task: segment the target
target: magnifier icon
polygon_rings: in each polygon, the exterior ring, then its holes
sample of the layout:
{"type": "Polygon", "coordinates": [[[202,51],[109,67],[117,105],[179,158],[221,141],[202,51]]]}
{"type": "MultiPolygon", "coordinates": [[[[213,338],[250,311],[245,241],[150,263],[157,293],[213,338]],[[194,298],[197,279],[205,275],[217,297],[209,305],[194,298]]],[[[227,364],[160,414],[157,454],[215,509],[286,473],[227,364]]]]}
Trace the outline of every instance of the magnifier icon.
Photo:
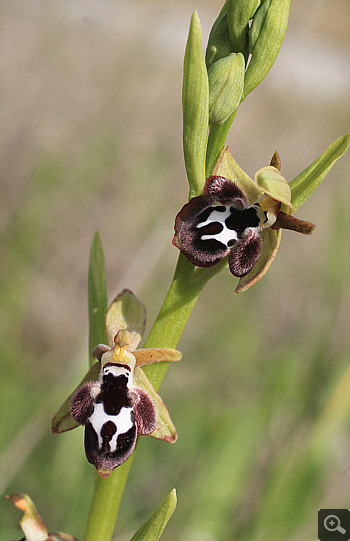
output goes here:
{"type": "Polygon", "coordinates": [[[345,534],[346,530],[341,526],[340,519],[335,515],[329,515],[325,518],[324,522],[324,526],[328,531],[332,532],[337,531],[341,533],[341,534],[345,534]]]}

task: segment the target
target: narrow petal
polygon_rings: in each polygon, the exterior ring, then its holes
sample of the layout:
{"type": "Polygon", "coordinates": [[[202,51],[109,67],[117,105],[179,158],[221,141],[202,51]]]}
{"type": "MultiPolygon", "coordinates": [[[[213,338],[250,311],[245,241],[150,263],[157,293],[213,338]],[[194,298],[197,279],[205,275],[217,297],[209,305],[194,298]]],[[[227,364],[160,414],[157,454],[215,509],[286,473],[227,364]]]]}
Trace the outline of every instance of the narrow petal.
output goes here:
{"type": "Polygon", "coordinates": [[[256,283],[261,278],[262,278],[268,269],[275,257],[281,240],[281,230],[278,231],[268,228],[261,231],[262,244],[262,248],[260,256],[257,262],[248,274],[241,278],[234,293],[238,293],[246,290],[256,283]]]}
{"type": "Polygon", "coordinates": [[[94,348],[92,352],[93,358],[94,356],[97,360],[101,361],[102,355],[107,352],[112,350],[111,349],[111,348],[103,344],[100,344],[95,347],[94,348]]]}
{"type": "Polygon", "coordinates": [[[174,425],[172,422],[168,411],[162,400],[148,379],[146,375],[140,367],[136,367],[134,373],[134,382],[137,387],[140,387],[148,393],[155,407],[157,415],[156,427],[150,435],[154,438],[173,443],[177,440],[177,433],[174,425]]]}
{"type": "Polygon", "coordinates": [[[275,168],[279,171],[281,171],[281,160],[279,155],[277,151],[275,151],[272,157],[270,162],[270,166],[276,167],[275,168]]]}
{"type": "Polygon", "coordinates": [[[148,349],[140,349],[132,352],[136,359],[136,366],[142,366],[165,361],[163,362],[179,361],[182,357],[182,353],[174,349],[166,348],[150,348],[148,349]]]}
{"type": "Polygon", "coordinates": [[[242,277],[249,273],[250,271],[256,263],[260,255],[262,247],[262,241],[257,229],[248,228],[242,240],[238,241],[232,249],[228,259],[229,268],[232,274],[237,277],[242,277]]]}
{"type": "Polygon", "coordinates": [[[112,302],[107,312],[106,319],[106,329],[109,347],[115,347],[114,338],[119,330],[128,330],[130,334],[132,342],[130,349],[131,351],[136,348],[140,341],[145,328],[146,316],[146,311],[144,306],[130,290],[124,289],[112,302]]]}

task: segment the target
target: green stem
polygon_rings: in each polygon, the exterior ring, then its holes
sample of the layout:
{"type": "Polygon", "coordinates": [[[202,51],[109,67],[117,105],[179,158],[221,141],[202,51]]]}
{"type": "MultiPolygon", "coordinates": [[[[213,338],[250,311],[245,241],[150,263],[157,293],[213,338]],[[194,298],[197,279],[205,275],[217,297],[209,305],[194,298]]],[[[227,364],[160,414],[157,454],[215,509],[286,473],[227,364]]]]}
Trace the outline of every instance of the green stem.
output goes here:
{"type": "Polygon", "coordinates": [[[237,110],[222,124],[211,124],[210,129],[208,140],[206,159],[206,178],[211,175],[214,167],[219,155],[225,144],[226,137],[234,118],[236,114],[237,110]]]}
{"type": "MultiPolygon", "coordinates": [[[[220,271],[227,262],[221,263],[208,269],[199,269],[189,262],[186,257],[180,254],[174,277],[166,297],[144,347],[166,347],[175,348],[179,340],[200,293],[209,279],[220,271]]],[[[112,535],[122,496],[134,454],[123,464],[117,468],[113,472],[107,479],[97,478],[87,526],[84,541],[109,541],[112,535]]],[[[144,368],[146,374],[157,391],[169,365],[166,362],[152,365],[144,368]]]]}
{"type": "Polygon", "coordinates": [[[121,500],[128,476],[134,457],[134,452],[131,457],[114,471],[107,479],[103,479],[96,474],[96,482],[85,534],[84,541],[109,541],[113,534],[114,527],[117,517],[121,500]]]}

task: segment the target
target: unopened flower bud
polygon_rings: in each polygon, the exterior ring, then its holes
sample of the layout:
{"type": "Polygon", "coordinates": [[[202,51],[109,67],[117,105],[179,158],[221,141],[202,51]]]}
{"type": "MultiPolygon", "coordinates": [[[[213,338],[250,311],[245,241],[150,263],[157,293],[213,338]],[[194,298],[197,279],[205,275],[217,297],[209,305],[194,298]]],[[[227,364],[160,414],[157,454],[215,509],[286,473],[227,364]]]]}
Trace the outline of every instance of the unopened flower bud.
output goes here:
{"type": "Polygon", "coordinates": [[[212,64],[222,58],[227,56],[234,51],[231,42],[229,34],[227,18],[227,12],[219,16],[212,28],[211,32],[209,36],[208,43],[205,57],[206,61],[208,71],[212,64]]]}
{"type": "Polygon", "coordinates": [[[238,107],[241,101],[244,84],[245,62],[244,57],[242,53],[232,53],[226,57],[219,60],[212,65],[208,73],[209,83],[209,115],[210,123],[223,123],[238,107]]]}
{"type": "Polygon", "coordinates": [[[248,24],[250,19],[252,18],[260,3],[260,0],[228,0],[227,5],[227,9],[228,29],[234,53],[242,52],[247,60],[248,57],[248,32],[249,28],[248,24]]]}
{"type": "Polygon", "coordinates": [[[255,14],[249,32],[249,52],[253,55],[247,69],[245,78],[244,97],[246,97],[264,78],[274,63],[283,42],[288,22],[290,0],[266,0],[259,8],[255,14]]]}

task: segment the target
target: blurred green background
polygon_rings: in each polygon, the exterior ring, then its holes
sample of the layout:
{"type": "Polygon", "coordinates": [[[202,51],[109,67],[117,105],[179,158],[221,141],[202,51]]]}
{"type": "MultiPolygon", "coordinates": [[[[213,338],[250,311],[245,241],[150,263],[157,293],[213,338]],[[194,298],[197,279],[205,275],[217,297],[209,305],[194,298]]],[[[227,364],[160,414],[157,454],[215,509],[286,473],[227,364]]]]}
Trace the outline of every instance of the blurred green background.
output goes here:
{"type": "MultiPolygon", "coordinates": [[[[148,308],[148,330],[156,316],[170,282],[179,251],[171,245],[174,217],[188,196],[182,152],[181,85],[183,56],[191,12],[197,8],[202,24],[204,47],[212,24],[222,6],[221,1],[83,0],[63,1],[15,0],[1,2],[2,75],[1,132],[2,172],[1,203],[2,254],[1,259],[1,494],[26,491],[33,498],[49,530],[63,530],[82,538],[93,489],[94,471],[84,458],[82,428],[57,437],[49,433],[49,420],[87,370],[87,282],[88,256],[92,235],[99,230],[105,250],[110,301],[124,287],[130,288],[148,308]]],[[[179,441],[173,446],[142,437],[122,504],[114,539],[126,541],[174,486],[178,492],[178,506],[162,537],[166,541],[310,541],[317,538],[317,509],[349,506],[348,420],[349,374],[349,307],[348,200],[349,158],[345,155],[297,216],[318,224],[312,238],[285,231],[278,256],[265,278],[247,292],[234,297],[235,280],[226,270],[211,281],[202,294],[179,344],[184,360],[169,369],[160,391],[178,429],[179,441]]],[[[293,0],[287,36],[275,66],[265,80],[241,105],[227,141],[236,160],[251,176],[278,150],[282,159],[282,173],[290,181],[349,128],[349,43],[350,5],[348,0],[293,0]]],[[[20,538],[20,510],[1,500],[1,541],[20,538]]]]}

